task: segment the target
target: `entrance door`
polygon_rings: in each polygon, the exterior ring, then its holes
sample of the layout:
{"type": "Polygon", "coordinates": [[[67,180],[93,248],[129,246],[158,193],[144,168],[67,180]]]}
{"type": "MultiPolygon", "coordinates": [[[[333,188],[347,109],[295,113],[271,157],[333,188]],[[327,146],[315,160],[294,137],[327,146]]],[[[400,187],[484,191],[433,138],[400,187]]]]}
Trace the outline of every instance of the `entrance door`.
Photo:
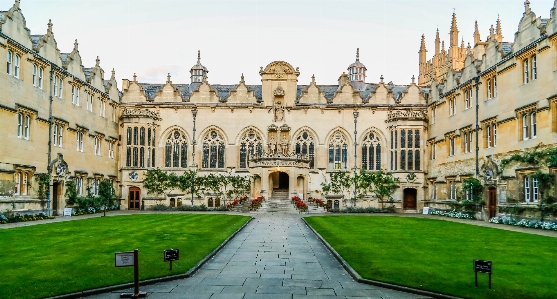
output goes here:
{"type": "Polygon", "coordinates": [[[215,207],[220,207],[221,205],[221,200],[220,198],[216,198],[215,201],[215,207]]]}
{"type": "Polygon", "coordinates": [[[284,189],[288,190],[289,186],[289,177],[287,173],[283,172],[279,172],[279,189],[284,189]]]}
{"type": "Polygon", "coordinates": [[[417,190],[413,188],[407,188],[403,190],[403,209],[406,210],[416,210],[417,208],[417,190]]]}
{"type": "Polygon", "coordinates": [[[52,215],[57,216],[58,214],[58,208],[59,204],[58,204],[60,192],[60,186],[61,186],[59,182],[54,182],[53,185],[53,190],[51,202],[52,202],[52,215]]]}
{"type": "Polygon", "coordinates": [[[488,189],[488,218],[490,219],[496,216],[497,204],[497,194],[495,186],[488,189]]]}
{"type": "Polygon", "coordinates": [[[129,196],[128,200],[129,204],[128,209],[131,210],[139,210],[140,208],[140,188],[136,187],[130,187],[129,190],[129,196]]]}
{"type": "Polygon", "coordinates": [[[334,206],[333,209],[338,210],[339,210],[340,206],[340,204],[339,200],[335,200],[334,202],[334,206]]]}

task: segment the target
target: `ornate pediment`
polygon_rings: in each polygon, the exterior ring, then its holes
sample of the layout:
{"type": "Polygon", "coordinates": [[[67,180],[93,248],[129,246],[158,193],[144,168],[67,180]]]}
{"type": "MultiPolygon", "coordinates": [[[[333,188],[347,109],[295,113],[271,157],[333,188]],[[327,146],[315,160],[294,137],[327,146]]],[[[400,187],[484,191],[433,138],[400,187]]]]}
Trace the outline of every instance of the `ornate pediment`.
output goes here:
{"type": "Polygon", "coordinates": [[[153,120],[158,121],[162,120],[162,119],[159,112],[148,110],[150,109],[130,108],[131,109],[125,108],[121,116],[121,118],[130,117],[145,117],[153,119],[153,120]]]}
{"type": "Polygon", "coordinates": [[[406,119],[427,120],[427,112],[424,110],[413,110],[407,109],[409,110],[395,110],[389,111],[388,116],[386,122],[397,121],[395,120],[406,119]]]}
{"type": "Polygon", "coordinates": [[[286,74],[292,74],[299,75],[299,73],[298,69],[295,70],[289,63],[282,61],[274,61],[269,64],[264,68],[266,69],[261,68],[260,73],[260,75],[267,74],[274,74],[276,78],[281,78],[285,77],[286,74]]]}

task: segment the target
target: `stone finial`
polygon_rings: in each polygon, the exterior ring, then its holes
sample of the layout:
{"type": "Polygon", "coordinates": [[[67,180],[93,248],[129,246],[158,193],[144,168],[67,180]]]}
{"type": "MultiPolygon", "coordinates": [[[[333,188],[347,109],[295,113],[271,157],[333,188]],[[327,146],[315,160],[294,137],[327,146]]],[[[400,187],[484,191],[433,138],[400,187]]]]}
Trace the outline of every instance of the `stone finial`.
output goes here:
{"type": "Polygon", "coordinates": [[[100,65],[100,61],[99,56],[97,56],[96,61],[96,66],[98,67],[100,65]]]}
{"type": "Polygon", "coordinates": [[[463,37],[461,40],[461,49],[465,49],[464,48],[465,43],[463,37]]]}
{"type": "Polygon", "coordinates": [[[137,82],[137,77],[135,72],[133,76],[133,81],[136,82],[137,82]]]}
{"type": "Polygon", "coordinates": [[[492,24],[489,30],[490,34],[490,37],[494,35],[494,31],[495,31],[493,26],[492,24]]]}
{"type": "Polygon", "coordinates": [[[241,75],[241,79],[240,83],[245,83],[244,76],[243,72],[241,75]]]}
{"type": "Polygon", "coordinates": [[[529,13],[531,10],[530,6],[530,2],[531,1],[527,0],[524,3],[525,9],[525,13],[529,13]]]}
{"type": "Polygon", "coordinates": [[[47,33],[50,33],[48,34],[52,33],[52,29],[53,23],[52,24],[51,19],[49,19],[49,21],[47,25],[48,26],[47,33]]]}
{"type": "Polygon", "coordinates": [[[77,40],[78,39],[75,39],[74,46],[74,50],[78,50],[78,46],[79,44],[77,40]]]}
{"type": "Polygon", "coordinates": [[[357,48],[356,57],[356,61],[359,61],[359,48],[357,48]]]}
{"type": "Polygon", "coordinates": [[[474,44],[476,45],[481,40],[479,31],[478,27],[478,23],[476,19],[475,24],[475,30],[473,35],[474,39],[474,44]]]}
{"type": "Polygon", "coordinates": [[[384,78],[382,74],[380,77],[380,83],[384,83],[384,78]]]}
{"type": "Polygon", "coordinates": [[[111,74],[111,79],[115,79],[115,72],[114,67],[111,72],[112,76],[111,74]]]}
{"type": "Polygon", "coordinates": [[[19,8],[20,4],[20,0],[15,0],[14,8],[15,6],[15,8],[19,8]]]}
{"type": "Polygon", "coordinates": [[[458,30],[457,25],[457,21],[455,9],[453,7],[453,11],[451,25],[451,31],[456,31],[458,30]]]}
{"type": "Polygon", "coordinates": [[[169,72],[167,75],[167,79],[166,83],[168,84],[169,83],[173,83],[171,81],[171,77],[169,72]]]}
{"type": "Polygon", "coordinates": [[[501,22],[498,14],[498,18],[496,22],[496,35],[499,36],[497,37],[501,39],[503,38],[502,33],[501,22]]]}
{"type": "Polygon", "coordinates": [[[311,79],[312,79],[312,83],[315,83],[315,77],[313,73],[311,79]]]}
{"type": "Polygon", "coordinates": [[[198,52],[197,63],[200,64],[200,50],[198,50],[198,52]]]}
{"type": "Polygon", "coordinates": [[[413,75],[411,79],[412,80],[412,84],[415,84],[415,76],[413,75]]]}
{"type": "Polygon", "coordinates": [[[422,33],[421,40],[420,51],[426,51],[425,39],[425,35],[423,34],[422,33]]]}
{"type": "Polygon", "coordinates": [[[445,50],[444,41],[442,41],[441,44],[441,51],[444,52],[445,50]]]}

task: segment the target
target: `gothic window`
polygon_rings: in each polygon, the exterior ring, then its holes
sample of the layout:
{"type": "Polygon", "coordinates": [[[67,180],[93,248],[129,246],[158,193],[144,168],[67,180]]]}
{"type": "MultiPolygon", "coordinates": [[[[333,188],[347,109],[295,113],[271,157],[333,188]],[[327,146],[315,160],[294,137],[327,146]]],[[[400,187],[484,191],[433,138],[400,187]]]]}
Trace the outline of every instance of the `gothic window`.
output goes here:
{"type": "Polygon", "coordinates": [[[243,169],[247,168],[249,156],[255,153],[261,154],[263,149],[262,144],[262,138],[258,135],[254,129],[250,129],[241,137],[240,144],[240,168],[243,169]]]}
{"type": "Polygon", "coordinates": [[[398,168],[398,131],[394,130],[390,132],[391,141],[390,142],[390,169],[393,170],[397,170],[398,168]]]}
{"type": "Polygon", "coordinates": [[[312,134],[311,135],[308,131],[304,131],[295,138],[295,150],[296,154],[309,155],[310,161],[309,166],[311,170],[315,168],[314,160],[315,152],[315,140],[312,134]]]}
{"type": "Polygon", "coordinates": [[[347,148],[348,148],[347,139],[341,132],[337,131],[332,135],[328,145],[329,153],[329,169],[334,170],[347,169],[347,155],[348,157],[347,148]]]}
{"type": "Polygon", "coordinates": [[[202,168],[224,168],[224,162],[225,156],[224,151],[225,145],[223,136],[215,130],[211,130],[203,137],[203,142],[202,168]]]}
{"type": "MultiPolygon", "coordinates": [[[[364,139],[362,143],[362,168],[366,170],[381,170],[381,146],[379,138],[377,134],[372,132],[367,134],[364,139]]],[[[392,145],[392,139],[391,142],[392,145]]]]}
{"type": "Polygon", "coordinates": [[[165,148],[165,167],[183,168],[187,167],[188,141],[184,133],[183,133],[178,130],[173,130],[168,136],[166,141],[165,148]]]}
{"type": "MultiPolygon", "coordinates": [[[[154,129],[148,128],[148,134],[146,135],[146,127],[128,127],[126,130],[126,167],[138,167],[142,168],[155,166],[154,161],[154,153],[155,149],[154,136],[154,129]],[[146,141],[146,136],[149,139],[146,141]]],[[[111,150],[109,147],[109,155],[111,150]]]]}
{"type": "MultiPolygon", "coordinates": [[[[394,131],[394,148],[391,149],[391,165],[392,165],[391,170],[396,170],[397,164],[397,156],[400,156],[400,170],[421,170],[420,159],[420,153],[418,149],[420,148],[420,130],[414,129],[400,129],[400,148],[397,147],[397,130],[394,131]]],[[[391,138],[393,138],[393,134],[391,133],[391,138]]]]}

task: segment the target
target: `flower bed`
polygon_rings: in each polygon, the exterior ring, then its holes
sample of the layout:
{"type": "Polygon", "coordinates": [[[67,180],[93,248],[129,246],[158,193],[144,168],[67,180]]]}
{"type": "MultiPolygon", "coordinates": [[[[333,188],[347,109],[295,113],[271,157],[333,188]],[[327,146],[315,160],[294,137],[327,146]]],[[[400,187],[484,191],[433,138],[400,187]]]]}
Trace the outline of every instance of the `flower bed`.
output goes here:
{"type": "Polygon", "coordinates": [[[503,224],[524,227],[531,228],[557,231],[557,223],[551,222],[544,222],[537,220],[531,220],[523,219],[519,221],[507,216],[497,216],[490,219],[489,222],[499,224],[503,224]]]}
{"type": "Polygon", "coordinates": [[[306,212],[308,211],[308,207],[306,203],[300,198],[298,196],[294,196],[293,198],[292,196],[292,201],[297,209],[301,212],[306,212]]]}
{"type": "Polygon", "coordinates": [[[241,205],[244,204],[245,200],[246,202],[248,198],[247,196],[241,198],[235,199],[227,204],[227,209],[229,209],[229,210],[237,206],[237,205],[241,205]]]}
{"type": "Polygon", "coordinates": [[[442,216],[454,218],[463,219],[477,220],[475,216],[469,213],[455,210],[447,211],[433,209],[432,211],[431,209],[429,214],[442,216]]]}
{"type": "Polygon", "coordinates": [[[10,217],[8,217],[2,214],[0,214],[0,224],[5,224],[9,223],[22,222],[34,221],[50,219],[54,219],[56,217],[52,216],[47,216],[44,212],[43,214],[42,212],[34,215],[28,214],[21,215],[17,215],[10,217]]]}
{"type": "Polygon", "coordinates": [[[261,196],[258,197],[252,200],[248,207],[249,210],[252,211],[256,211],[262,205],[263,197],[261,196]]]}

